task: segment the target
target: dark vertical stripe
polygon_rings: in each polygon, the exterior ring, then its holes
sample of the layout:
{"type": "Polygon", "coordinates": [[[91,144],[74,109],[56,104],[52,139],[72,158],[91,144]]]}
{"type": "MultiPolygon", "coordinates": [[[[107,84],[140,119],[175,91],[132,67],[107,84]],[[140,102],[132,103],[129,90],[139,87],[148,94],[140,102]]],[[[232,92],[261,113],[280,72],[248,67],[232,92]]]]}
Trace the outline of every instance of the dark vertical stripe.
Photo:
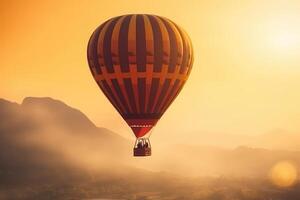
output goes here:
{"type": "Polygon", "coordinates": [[[124,113],[121,108],[121,107],[113,93],[111,89],[105,80],[102,80],[101,82],[104,87],[103,89],[101,86],[100,86],[102,90],[104,93],[105,95],[107,92],[107,97],[110,101],[120,113],[122,116],[124,113]],[[115,102],[116,105],[113,104],[112,101],[115,102]]]}
{"type": "Polygon", "coordinates": [[[109,93],[107,91],[104,87],[102,87],[99,81],[96,81],[98,85],[99,86],[106,97],[115,108],[120,114],[122,113],[120,109],[120,107],[118,107],[116,103],[113,99],[114,98],[110,97],[109,93]]]}
{"type": "Polygon", "coordinates": [[[168,22],[162,18],[160,18],[163,22],[167,30],[169,36],[170,50],[169,61],[168,72],[171,73],[175,71],[177,61],[178,53],[177,41],[176,36],[173,30],[168,22]]]}
{"type": "Polygon", "coordinates": [[[183,43],[183,53],[182,57],[183,55],[182,62],[180,68],[180,73],[182,74],[185,70],[188,64],[188,57],[189,51],[189,47],[187,46],[188,42],[181,29],[175,24],[174,24],[179,32],[183,43]]]}
{"type": "Polygon", "coordinates": [[[140,112],[143,113],[145,112],[145,103],[146,87],[146,78],[138,78],[138,86],[139,100],[140,112]]]}
{"type": "Polygon", "coordinates": [[[123,21],[121,25],[118,42],[119,42],[119,51],[120,61],[121,71],[124,72],[129,72],[129,67],[128,50],[128,37],[129,25],[131,17],[132,16],[126,16],[123,21]]]}
{"type": "MultiPolygon", "coordinates": [[[[94,39],[95,32],[94,31],[92,35],[89,39],[87,50],[87,58],[89,67],[91,72],[94,77],[95,75],[93,69],[94,67],[95,69],[95,65],[93,59],[92,61],[91,52],[92,52],[91,45],[92,47],[91,41],[95,40],[94,39]]],[[[99,74],[98,72],[95,73],[99,74]]]]}
{"type": "Polygon", "coordinates": [[[167,91],[170,86],[170,79],[165,79],[165,81],[162,87],[162,89],[159,97],[157,102],[155,106],[154,113],[157,113],[158,109],[160,106],[164,97],[165,97],[167,91]]]}
{"type": "Polygon", "coordinates": [[[147,15],[149,18],[152,28],[153,32],[154,48],[154,72],[161,72],[162,68],[163,60],[163,49],[162,34],[158,23],[155,18],[156,17],[150,16],[152,15],[147,15]]]}
{"type": "Polygon", "coordinates": [[[137,15],[136,20],[136,47],[137,59],[136,57],[137,65],[137,71],[140,72],[145,72],[146,70],[146,42],[145,27],[143,15],[137,15]]]}
{"type": "Polygon", "coordinates": [[[88,55],[89,66],[90,65],[92,61],[92,66],[94,66],[98,74],[102,74],[100,66],[98,59],[98,53],[97,49],[99,36],[103,28],[106,23],[106,22],[101,25],[101,26],[96,29],[90,39],[88,48],[90,48],[90,52],[89,50],[88,55]]]}
{"type": "Polygon", "coordinates": [[[103,54],[105,66],[106,67],[108,72],[111,73],[115,72],[114,71],[112,58],[111,51],[111,45],[112,33],[116,23],[120,17],[118,17],[113,19],[112,20],[110,24],[109,24],[104,36],[103,50],[103,54]]]}
{"type": "Polygon", "coordinates": [[[128,94],[129,102],[134,113],[137,113],[137,109],[135,100],[134,95],[133,89],[132,82],[130,78],[126,78],[124,79],[123,79],[127,94],[128,94]]]}
{"type": "Polygon", "coordinates": [[[169,106],[171,104],[169,103],[171,99],[174,95],[176,91],[175,90],[178,86],[178,85],[180,82],[181,81],[177,79],[174,84],[173,87],[172,87],[170,92],[164,102],[165,105],[162,106],[161,110],[157,110],[157,113],[164,114],[161,112],[165,109],[164,108],[169,106]]]}
{"type": "Polygon", "coordinates": [[[121,104],[125,107],[126,113],[129,113],[130,112],[125,98],[122,92],[119,84],[117,79],[111,79],[113,86],[116,92],[121,104]]]}
{"type": "Polygon", "coordinates": [[[152,81],[150,92],[149,99],[149,103],[147,107],[147,113],[150,113],[151,111],[152,106],[153,108],[154,101],[157,94],[158,86],[159,88],[159,83],[160,79],[158,78],[153,78],[152,81]]]}

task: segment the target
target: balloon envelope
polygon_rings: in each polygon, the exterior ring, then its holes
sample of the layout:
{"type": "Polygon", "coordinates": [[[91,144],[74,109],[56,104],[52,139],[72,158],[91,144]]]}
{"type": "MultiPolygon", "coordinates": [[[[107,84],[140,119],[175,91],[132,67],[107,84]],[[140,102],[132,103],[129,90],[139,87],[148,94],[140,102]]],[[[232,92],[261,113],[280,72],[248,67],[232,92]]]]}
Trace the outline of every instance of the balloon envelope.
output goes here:
{"type": "Polygon", "coordinates": [[[168,19],[153,15],[139,15],[126,15],[120,16],[110,19],[98,27],[93,33],[89,41],[87,54],[90,69],[93,76],[99,86],[105,95],[131,128],[137,137],[142,137],[150,131],[173,101],[180,91],[185,83],[191,71],[193,60],[193,55],[192,46],[189,38],[185,32],[177,25],[168,19]]]}

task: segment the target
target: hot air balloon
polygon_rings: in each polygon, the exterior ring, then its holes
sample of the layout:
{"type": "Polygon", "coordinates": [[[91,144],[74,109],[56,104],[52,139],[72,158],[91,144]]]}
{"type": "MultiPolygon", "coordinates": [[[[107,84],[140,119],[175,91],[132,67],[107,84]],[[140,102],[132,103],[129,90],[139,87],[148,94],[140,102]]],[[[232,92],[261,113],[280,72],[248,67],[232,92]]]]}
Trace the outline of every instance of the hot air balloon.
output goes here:
{"type": "Polygon", "coordinates": [[[193,61],[193,52],[191,42],[186,32],[173,22],[166,18],[154,15],[144,14],[133,14],[115,17],[108,20],[99,26],[93,33],[90,38],[87,51],[88,63],[92,74],[99,87],[114,107],[131,128],[136,137],[134,149],[134,156],[151,156],[151,147],[149,137],[151,131],[182,89],[191,72],[193,61]]]}

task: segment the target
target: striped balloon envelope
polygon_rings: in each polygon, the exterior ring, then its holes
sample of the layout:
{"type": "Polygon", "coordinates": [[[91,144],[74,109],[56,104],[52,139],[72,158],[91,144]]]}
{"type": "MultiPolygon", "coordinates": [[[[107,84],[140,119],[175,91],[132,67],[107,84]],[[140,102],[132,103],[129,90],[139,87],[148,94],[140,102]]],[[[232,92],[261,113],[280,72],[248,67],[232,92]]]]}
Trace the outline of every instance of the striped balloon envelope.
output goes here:
{"type": "Polygon", "coordinates": [[[105,95],[131,128],[137,138],[145,136],[153,128],[183,87],[189,75],[192,68],[193,58],[193,52],[191,42],[188,36],[177,24],[166,18],[154,15],[142,14],[135,15],[125,15],[112,18],[100,25],[93,33],[89,40],[87,54],[89,66],[92,74],[98,85],[105,95]]]}

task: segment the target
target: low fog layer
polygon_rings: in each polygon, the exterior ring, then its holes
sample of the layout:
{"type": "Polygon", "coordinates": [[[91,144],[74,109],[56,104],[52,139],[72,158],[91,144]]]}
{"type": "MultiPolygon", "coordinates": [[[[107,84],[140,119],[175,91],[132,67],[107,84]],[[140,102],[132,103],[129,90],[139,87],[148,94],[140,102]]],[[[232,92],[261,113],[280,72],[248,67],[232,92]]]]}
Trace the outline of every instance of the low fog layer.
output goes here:
{"type": "MultiPolygon", "coordinates": [[[[300,164],[300,159],[295,135],[280,133],[268,134],[261,137],[270,138],[268,145],[267,139],[255,141],[251,141],[253,147],[245,146],[230,148],[226,147],[227,138],[222,145],[222,137],[210,138],[206,144],[202,143],[192,145],[183,142],[176,145],[170,144],[154,144],[153,156],[145,158],[133,158],[132,153],[133,141],[128,140],[109,130],[97,127],[79,110],[72,108],[60,101],[49,98],[36,98],[30,97],[25,99],[21,105],[0,99],[0,184],[4,187],[22,187],[27,184],[41,183],[57,185],[75,183],[86,183],[98,185],[114,185],[123,189],[124,185],[120,186],[120,182],[129,181],[128,185],[136,189],[137,184],[141,187],[161,189],[162,185],[168,190],[177,184],[188,185],[192,183],[199,184],[204,180],[194,182],[200,177],[211,177],[221,181],[221,185],[226,182],[230,184],[237,184],[230,179],[257,179],[265,181],[265,185],[272,184],[268,181],[271,168],[277,163],[285,160],[291,162],[297,169],[300,164]],[[282,141],[292,140],[291,145],[285,149],[281,146],[275,147],[277,137],[282,141]],[[271,146],[275,148],[266,149],[271,146]]],[[[205,178],[206,183],[215,184],[214,179],[205,178]]],[[[7,195],[3,189],[1,195],[7,195]]],[[[240,145],[245,145],[242,141],[240,145]]]]}

